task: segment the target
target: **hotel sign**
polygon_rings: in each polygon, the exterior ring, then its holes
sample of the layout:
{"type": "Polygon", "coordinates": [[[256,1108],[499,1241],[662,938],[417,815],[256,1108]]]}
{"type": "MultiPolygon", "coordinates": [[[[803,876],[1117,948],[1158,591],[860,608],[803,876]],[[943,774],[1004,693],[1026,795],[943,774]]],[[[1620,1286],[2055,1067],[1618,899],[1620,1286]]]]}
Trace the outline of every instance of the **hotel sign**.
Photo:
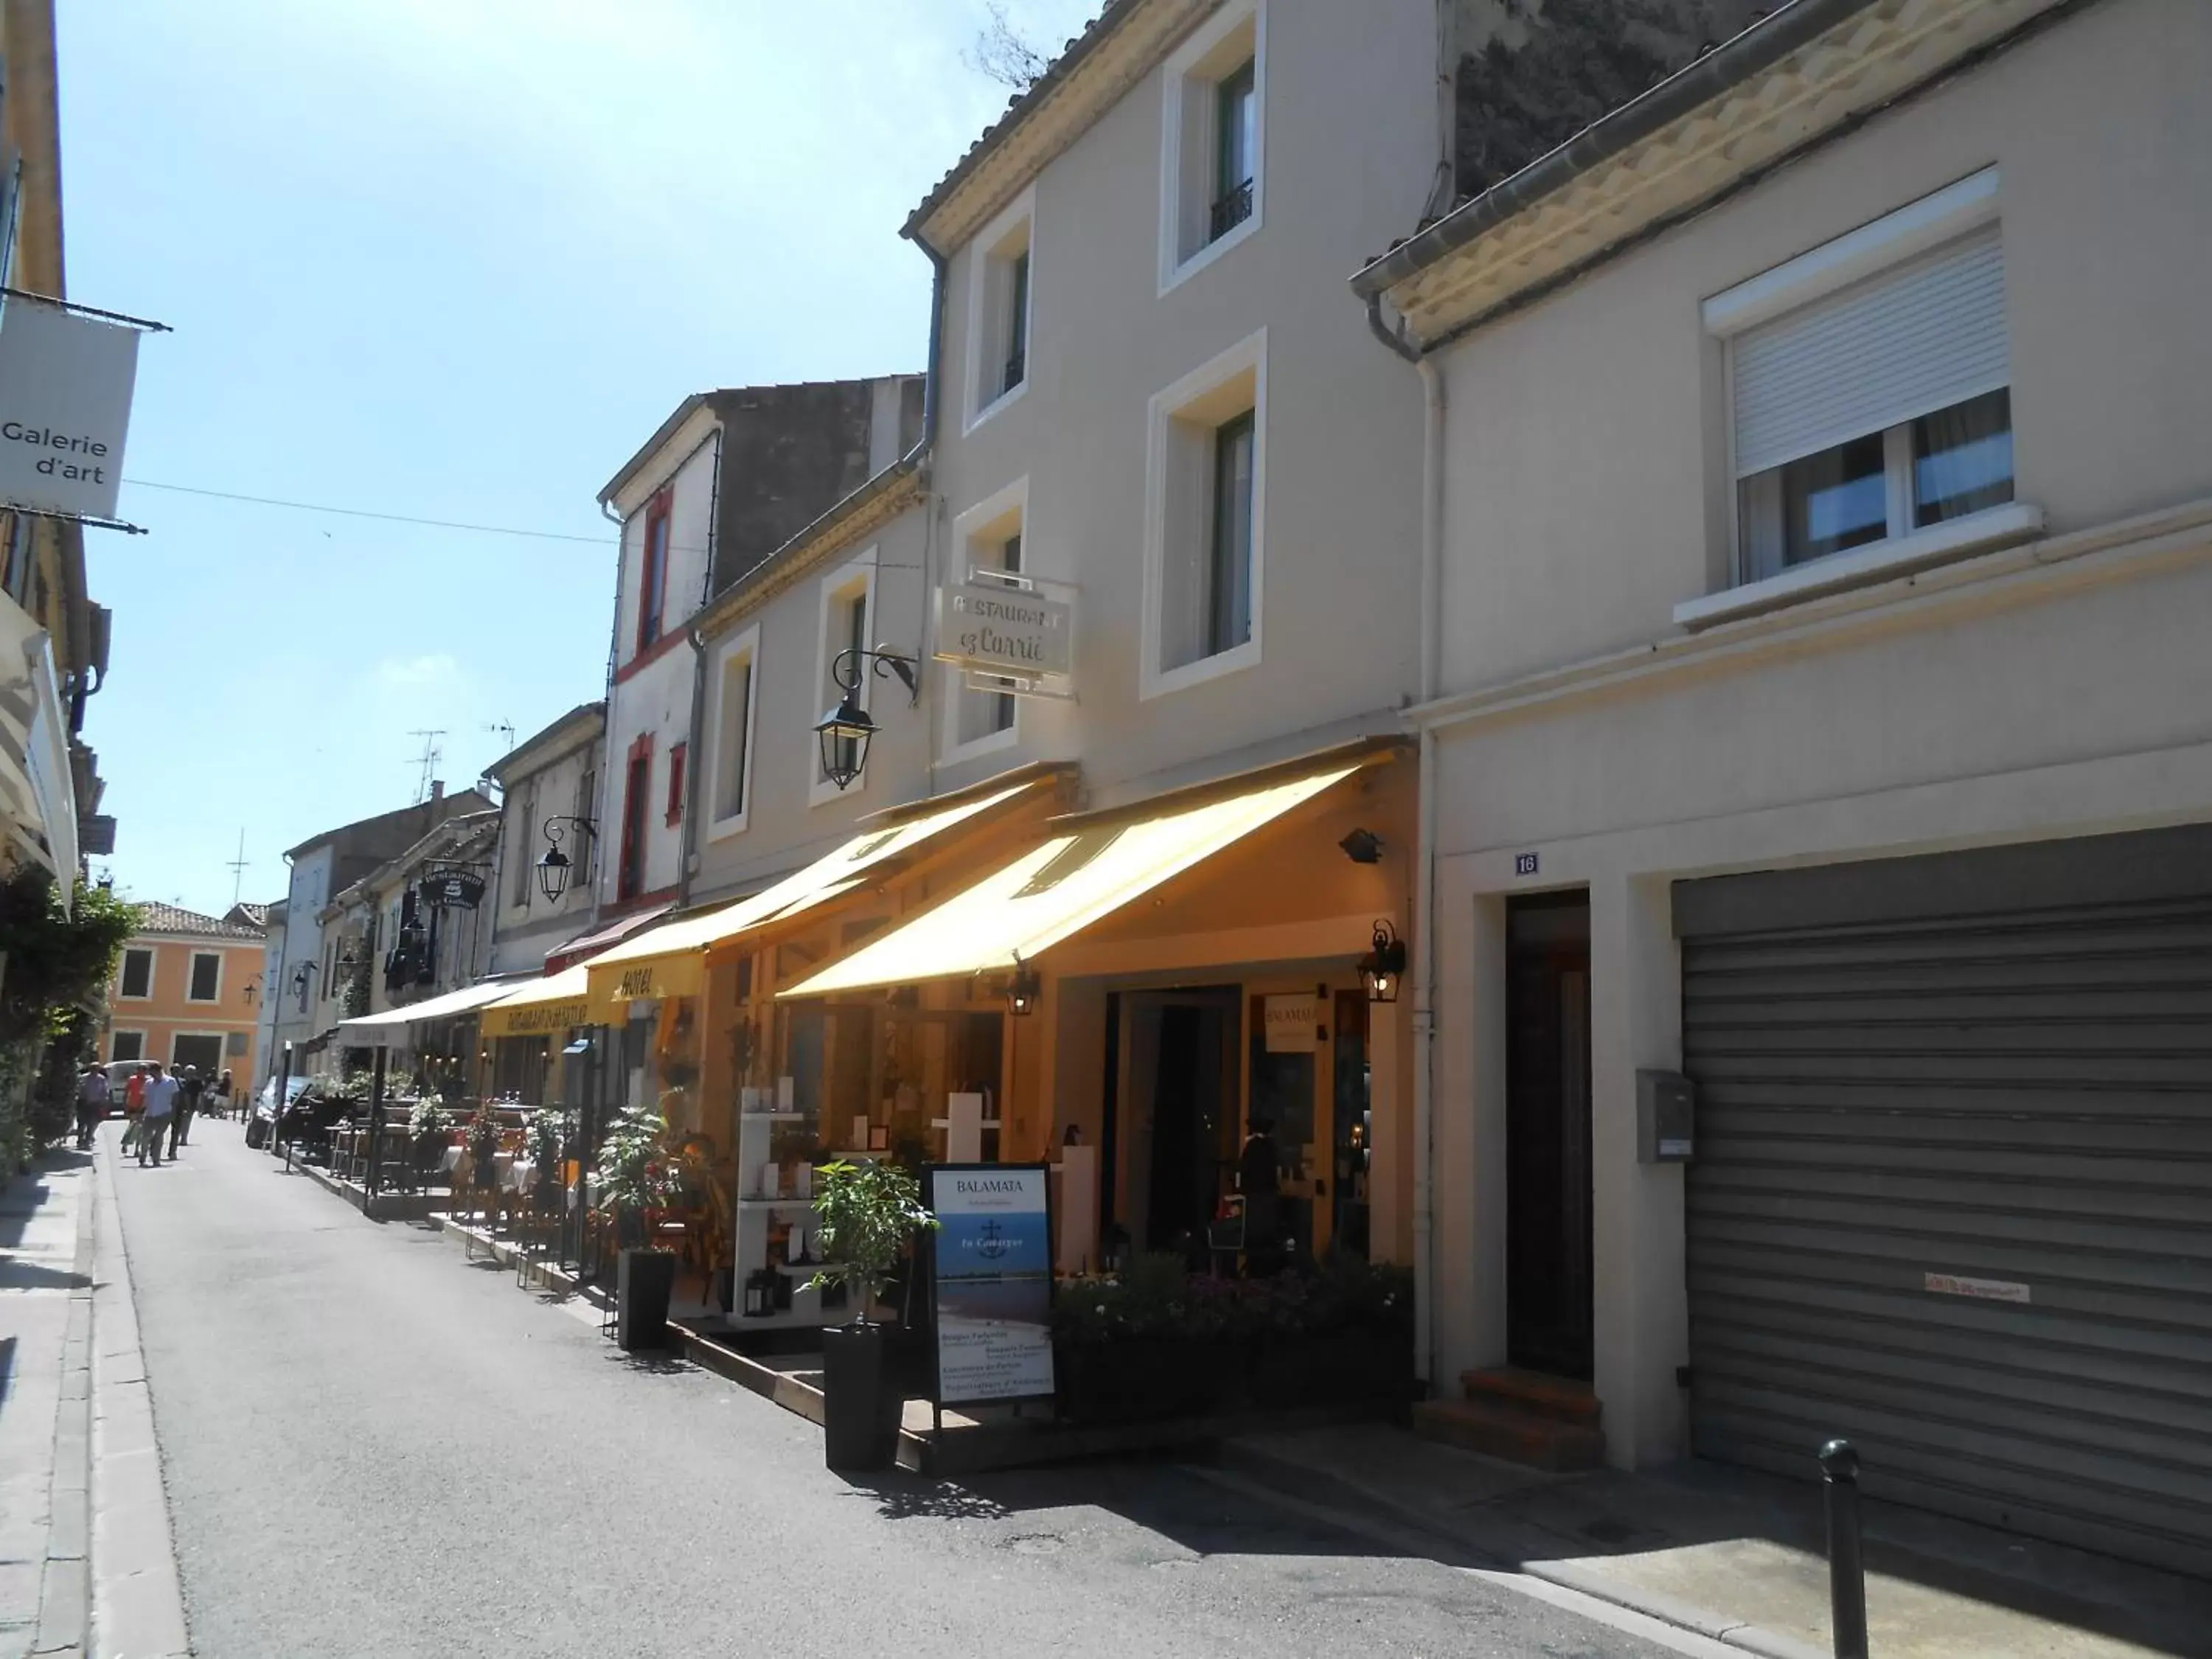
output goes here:
{"type": "Polygon", "coordinates": [[[1069,678],[1073,667],[1072,606],[1030,591],[990,583],[971,581],[939,588],[937,658],[971,672],[1029,680],[1069,678]]]}

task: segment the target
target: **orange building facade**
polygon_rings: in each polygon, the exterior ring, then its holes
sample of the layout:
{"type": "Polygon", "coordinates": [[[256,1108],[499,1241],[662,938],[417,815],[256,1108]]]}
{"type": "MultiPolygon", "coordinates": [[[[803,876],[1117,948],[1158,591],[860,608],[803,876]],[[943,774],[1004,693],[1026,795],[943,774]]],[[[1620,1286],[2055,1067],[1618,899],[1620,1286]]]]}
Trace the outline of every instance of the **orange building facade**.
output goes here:
{"type": "Polygon", "coordinates": [[[158,1060],[170,1068],[191,1065],[210,1079],[227,1069],[246,1088],[255,1074],[257,1023],[264,966],[264,930],[250,908],[240,905],[222,919],[160,903],[142,905],[145,925],[127,944],[108,992],[109,1010],[101,1042],[102,1059],[158,1060]]]}

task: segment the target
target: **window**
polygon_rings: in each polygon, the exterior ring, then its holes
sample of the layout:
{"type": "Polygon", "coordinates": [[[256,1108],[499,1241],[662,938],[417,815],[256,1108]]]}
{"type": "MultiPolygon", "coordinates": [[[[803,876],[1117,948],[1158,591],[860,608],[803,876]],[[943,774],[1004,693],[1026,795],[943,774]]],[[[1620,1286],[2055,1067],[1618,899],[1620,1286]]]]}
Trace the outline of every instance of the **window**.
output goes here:
{"type": "Polygon", "coordinates": [[[530,906],[533,887],[537,785],[534,781],[514,793],[514,833],[509,854],[514,864],[511,903],[514,908],[525,908],[530,906]]]}
{"type": "Polygon", "coordinates": [[[1141,694],[1148,698],[1258,661],[1261,638],[1265,483],[1265,331],[1156,396],[1151,402],[1146,514],[1146,605],[1141,694]]]}
{"type": "MultiPolygon", "coordinates": [[[[824,578],[822,587],[822,629],[819,665],[822,708],[834,708],[846,695],[835,677],[841,656],[869,649],[872,623],[872,612],[876,551],[872,548],[851,563],[824,578]]],[[[827,775],[817,740],[810,745],[810,805],[819,805],[842,794],[827,775]]],[[[859,678],[858,702],[866,708],[875,678],[867,661],[855,655],[844,659],[859,678]]],[[[843,740],[840,765],[851,765],[860,759],[854,741],[843,740]]],[[[865,772],[849,788],[865,787],[865,772]]]]}
{"type": "Polygon", "coordinates": [[[975,237],[969,269],[967,422],[971,428],[1017,398],[1028,383],[1031,305],[1033,197],[1025,194],[975,237]]]}
{"type": "Polygon", "coordinates": [[[1264,0],[1227,4],[1170,58],[1164,73],[1160,269],[1160,289],[1164,293],[1209,264],[1261,228],[1264,181],[1266,56],[1264,0]]]}
{"type": "Polygon", "coordinates": [[[1702,598],[1676,608],[1677,620],[1691,625],[1989,544],[2040,527],[2040,515],[2015,504],[2004,250],[1996,222],[1997,173],[1989,168],[1705,301],[1706,326],[1726,343],[1737,582],[1753,592],[1702,598]]]}
{"type": "Polygon", "coordinates": [[[1213,198],[1209,210],[1208,241],[1216,240],[1251,216],[1257,141],[1257,97],[1255,64],[1248,59],[1216,86],[1216,164],[1213,198]]]}
{"type": "MultiPolygon", "coordinates": [[[[966,567],[956,574],[994,571],[1021,574],[1028,507],[1028,482],[1025,477],[960,514],[953,524],[953,545],[966,567]]],[[[1017,726],[1017,699],[1012,693],[987,689],[999,680],[948,663],[945,756],[951,761],[1012,744],[1017,726]]]]}
{"type": "Polygon", "coordinates": [[[195,1002],[213,1002],[219,1000],[222,977],[222,958],[218,952],[195,952],[191,955],[187,995],[188,1000],[195,1002]]]}
{"type": "Polygon", "coordinates": [[[123,999],[143,1000],[151,997],[155,953],[150,948],[126,949],[124,955],[118,984],[118,996],[123,999]]]}
{"type": "Polygon", "coordinates": [[[1205,603],[1207,656],[1230,651],[1249,640],[1254,466],[1256,447],[1254,416],[1247,410],[1214,429],[1209,556],[1206,573],[1205,603]]]}
{"type": "Polygon", "coordinates": [[[641,546],[639,617],[635,651],[641,653],[661,638],[668,559],[672,489],[663,489],[647,507],[641,546]]]}
{"type": "Polygon", "coordinates": [[[688,743],[679,742],[671,747],[665,822],[671,827],[680,823],[684,816],[688,743]]]}
{"type": "Polygon", "coordinates": [[[713,713],[711,835],[730,835],[744,830],[749,817],[754,682],[759,635],[757,626],[723,645],[718,656],[713,713]]]}
{"type": "Polygon", "coordinates": [[[145,1033],[140,1030],[117,1030],[112,1033],[111,1060],[131,1062],[143,1060],[145,1054],[144,1044],[145,1033]]]}
{"type": "Polygon", "coordinates": [[[632,745],[628,762],[617,879],[617,901],[626,902],[644,892],[647,801],[651,787],[653,738],[648,734],[639,737],[632,745]]]}

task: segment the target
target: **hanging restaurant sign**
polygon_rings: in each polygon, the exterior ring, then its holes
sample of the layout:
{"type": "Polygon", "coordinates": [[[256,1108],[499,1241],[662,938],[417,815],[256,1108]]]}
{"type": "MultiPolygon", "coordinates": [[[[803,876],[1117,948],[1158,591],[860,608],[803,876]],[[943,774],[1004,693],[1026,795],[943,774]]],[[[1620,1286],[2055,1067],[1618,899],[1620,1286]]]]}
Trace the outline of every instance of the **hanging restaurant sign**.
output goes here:
{"type": "Polygon", "coordinates": [[[1068,678],[1073,671],[1072,605],[1019,587],[972,580],[939,589],[936,658],[973,672],[1027,680],[1068,678]]]}
{"type": "Polygon", "coordinates": [[[927,1169],[930,1208],[939,1225],[931,1233],[936,1354],[935,1403],[939,1406],[1050,1397],[1055,1388],[1051,1328],[1054,1268],[1048,1165],[936,1164],[927,1169]]]}
{"type": "Polygon", "coordinates": [[[0,504],[67,517],[112,520],[116,517],[141,330],[74,313],[56,303],[11,292],[0,313],[0,504]]]}
{"type": "Polygon", "coordinates": [[[421,880],[419,888],[424,902],[443,908],[477,908],[483,894],[485,884],[481,878],[465,872],[445,872],[430,874],[421,880]]]}

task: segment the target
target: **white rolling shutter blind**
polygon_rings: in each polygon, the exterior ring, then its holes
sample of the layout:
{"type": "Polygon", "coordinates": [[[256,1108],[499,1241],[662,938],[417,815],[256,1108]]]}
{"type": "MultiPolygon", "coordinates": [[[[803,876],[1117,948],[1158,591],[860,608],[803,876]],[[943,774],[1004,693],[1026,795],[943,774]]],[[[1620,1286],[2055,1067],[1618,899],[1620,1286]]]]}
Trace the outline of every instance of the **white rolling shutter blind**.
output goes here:
{"type": "Polygon", "coordinates": [[[1741,335],[1733,343],[1735,473],[1743,477],[2009,385],[2002,246],[1995,228],[1741,335]]]}

